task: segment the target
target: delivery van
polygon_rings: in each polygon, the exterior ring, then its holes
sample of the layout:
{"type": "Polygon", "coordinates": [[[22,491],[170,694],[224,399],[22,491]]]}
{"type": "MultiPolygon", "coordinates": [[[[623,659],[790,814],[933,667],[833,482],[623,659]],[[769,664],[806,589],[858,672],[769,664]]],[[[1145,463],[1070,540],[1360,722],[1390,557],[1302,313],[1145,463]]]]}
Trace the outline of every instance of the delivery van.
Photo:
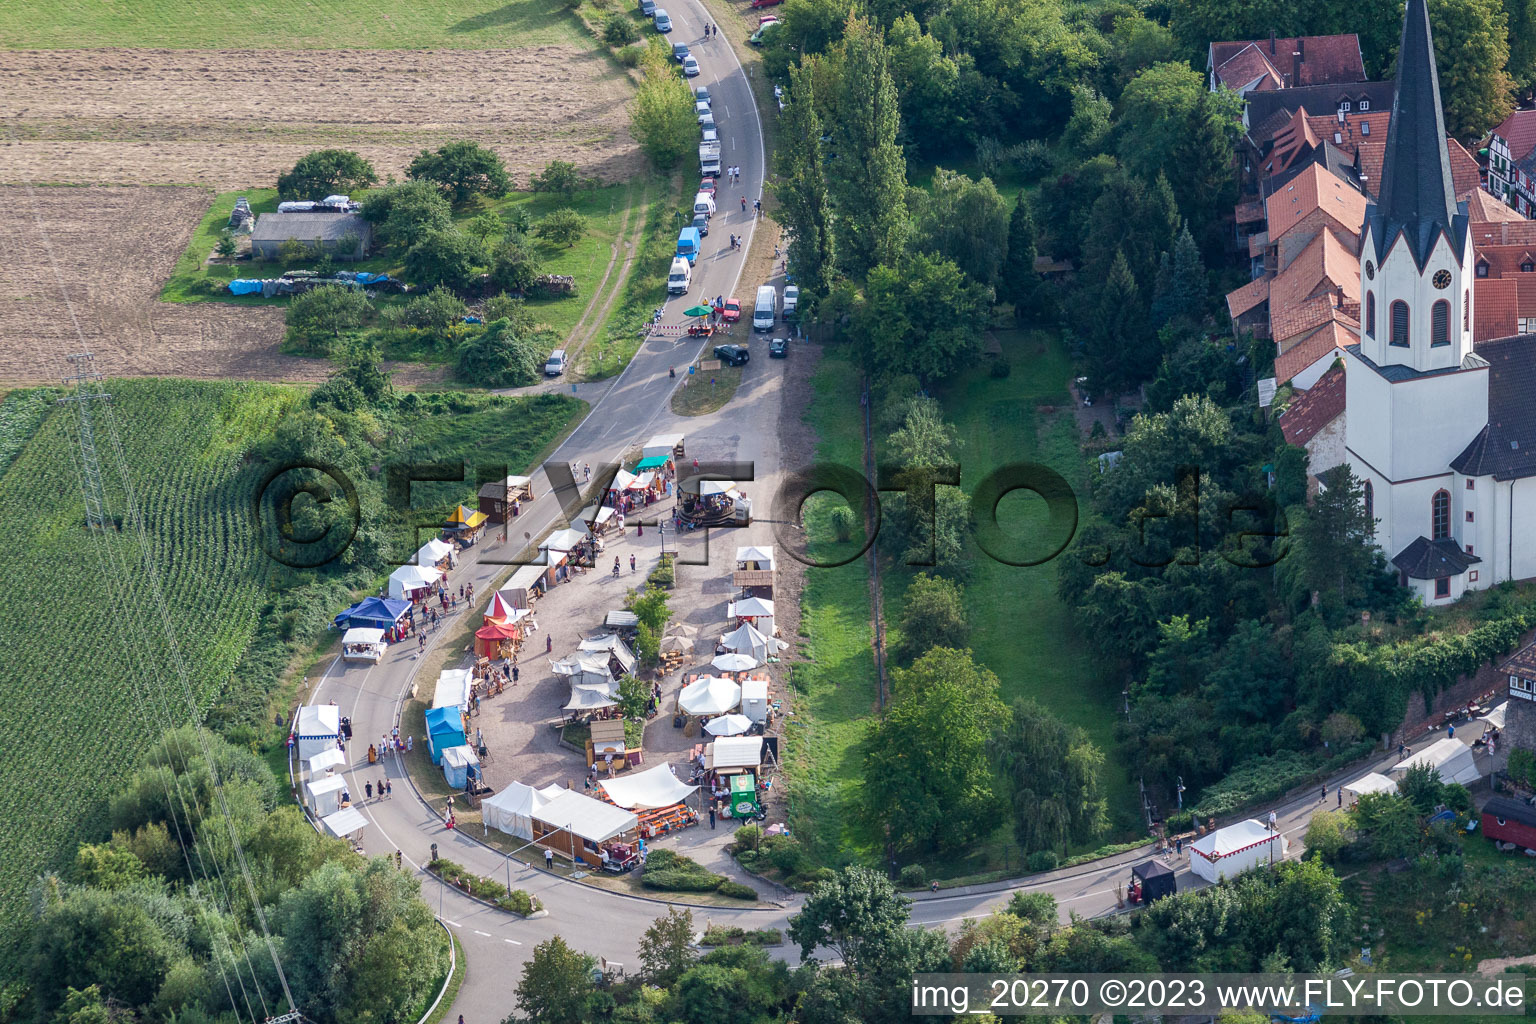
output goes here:
{"type": "Polygon", "coordinates": [[[713,197],[707,193],[699,192],[695,197],[692,210],[695,214],[700,213],[704,213],[709,216],[713,216],[716,211],[716,206],[713,197]]]}
{"type": "Polygon", "coordinates": [[[775,288],[769,284],[758,287],[755,303],[752,323],[754,331],[765,332],[771,330],[775,324],[777,308],[777,293],[775,288]]]}
{"type": "Polygon", "coordinates": [[[695,263],[700,250],[700,233],[696,227],[691,226],[681,229],[677,241],[676,256],[685,258],[691,264],[695,263]]]}
{"type": "Polygon", "coordinates": [[[671,264],[667,284],[667,294],[685,294],[691,286],[691,266],[688,260],[682,257],[675,257],[671,264]]]}

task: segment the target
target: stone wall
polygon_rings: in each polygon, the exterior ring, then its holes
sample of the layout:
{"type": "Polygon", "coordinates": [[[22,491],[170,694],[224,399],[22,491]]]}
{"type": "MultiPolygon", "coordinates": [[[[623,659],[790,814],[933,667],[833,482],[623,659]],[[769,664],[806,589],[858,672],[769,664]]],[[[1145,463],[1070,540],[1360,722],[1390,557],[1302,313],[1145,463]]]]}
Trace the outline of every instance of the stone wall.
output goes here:
{"type": "MultiPolygon", "coordinates": [[[[1417,693],[1410,695],[1402,722],[1391,734],[1390,742],[1392,747],[1419,739],[1432,728],[1443,728],[1443,713],[1493,691],[1495,702],[1503,699],[1507,691],[1507,674],[1501,673],[1497,668],[1513,651],[1501,655],[1493,662],[1482,665],[1474,675],[1459,677],[1455,684],[1443,690],[1427,701],[1424,695],[1417,693]]],[[[1529,644],[1536,635],[1536,630],[1531,630],[1521,636],[1515,650],[1529,644]]],[[[1531,744],[1536,744],[1536,719],[1531,725],[1531,744]]],[[[1522,744],[1535,751],[1536,745],[1522,744]]]]}

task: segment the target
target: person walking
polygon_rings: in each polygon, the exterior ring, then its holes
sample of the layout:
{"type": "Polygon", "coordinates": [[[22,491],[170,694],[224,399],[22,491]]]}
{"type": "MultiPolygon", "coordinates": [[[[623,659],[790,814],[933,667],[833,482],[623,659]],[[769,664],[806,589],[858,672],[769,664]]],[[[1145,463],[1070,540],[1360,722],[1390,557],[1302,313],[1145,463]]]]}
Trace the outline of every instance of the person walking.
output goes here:
{"type": "Polygon", "coordinates": [[[630,566],[631,572],[633,575],[636,571],[636,556],[632,553],[630,556],[630,566]]]}
{"type": "Polygon", "coordinates": [[[1336,788],[1336,793],[1337,801],[1336,806],[1341,809],[1342,807],[1342,788],[1336,788]]]}
{"type": "Polygon", "coordinates": [[[553,854],[551,850],[545,848],[544,853],[544,857],[546,870],[553,871],[553,854]]]}
{"type": "Polygon", "coordinates": [[[711,831],[716,829],[716,811],[714,802],[711,801],[708,812],[711,831]]]}
{"type": "Polygon", "coordinates": [[[612,574],[614,578],[619,578],[621,571],[621,563],[620,559],[617,555],[615,558],[612,574]]]}
{"type": "Polygon", "coordinates": [[[552,635],[546,635],[546,654],[551,653],[552,651],[552,635]]]}
{"type": "Polygon", "coordinates": [[[385,791],[386,797],[392,798],[392,781],[386,778],[384,785],[385,785],[385,791]]]}
{"type": "Polygon", "coordinates": [[[382,776],[378,782],[376,787],[376,791],[379,799],[384,799],[386,795],[386,779],[382,776]]]}
{"type": "Polygon", "coordinates": [[[418,652],[424,651],[425,641],[425,634],[418,634],[418,652]]]}
{"type": "Polygon", "coordinates": [[[403,854],[401,850],[397,849],[394,856],[395,862],[397,869],[401,869],[403,866],[403,854]]]}
{"type": "Polygon", "coordinates": [[[761,218],[763,210],[761,200],[759,199],[754,200],[754,207],[755,215],[759,218],[761,218]]]}
{"type": "Polygon", "coordinates": [[[514,664],[511,668],[511,677],[512,683],[515,687],[519,681],[520,671],[518,666],[514,664]]]}
{"type": "Polygon", "coordinates": [[[1325,801],[1327,789],[1326,788],[1326,783],[1321,788],[1319,802],[1325,801]]]}
{"type": "Polygon", "coordinates": [[[365,792],[367,800],[373,800],[373,785],[371,781],[367,781],[365,784],[365,792]]]}
{"type": "Polygon", "coordinates": [[[746,213],[747,207],[747,200],[744,195],[740,197],[740,203],[742,211],[746,213]]]}

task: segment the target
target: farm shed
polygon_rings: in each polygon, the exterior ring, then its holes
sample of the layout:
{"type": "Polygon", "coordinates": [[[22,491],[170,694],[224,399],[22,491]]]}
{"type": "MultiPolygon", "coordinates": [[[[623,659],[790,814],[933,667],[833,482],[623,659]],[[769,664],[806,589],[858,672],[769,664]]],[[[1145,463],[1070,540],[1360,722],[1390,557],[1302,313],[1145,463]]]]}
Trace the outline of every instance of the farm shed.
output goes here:
{"type": "Polygon", "coordinates": [[[258,259],[277,259],[282,243],[292,240],[308,246],[318,243],[326,253],[340,260],[362,259],[367,255],[372,236],[371,227],[359,214],[326,212],[270,212],[259,215],[251,236],[252,255],[258,259]],[[342,243],[349,238],[353,241],[350,248],[338,251],[342,243]]]}
{"type": "Polygon", "coordinates": [[[1496,842],[1508,842],[1527,849],[1536,849],[1536,809],[1522,801],[1503,797],[1494,797],[1483,808],[1481,814],[1481,828],[1488,838],[1496,842]]]}

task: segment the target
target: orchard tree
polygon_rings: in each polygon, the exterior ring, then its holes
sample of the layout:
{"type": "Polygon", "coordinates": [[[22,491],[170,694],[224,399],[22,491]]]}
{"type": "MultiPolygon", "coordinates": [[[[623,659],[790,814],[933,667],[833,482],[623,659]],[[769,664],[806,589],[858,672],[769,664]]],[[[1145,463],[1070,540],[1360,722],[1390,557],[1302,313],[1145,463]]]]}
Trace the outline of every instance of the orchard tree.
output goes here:
{"type": "Polygon", "coordinates": [[[474,216],[465,226],[465,232],[475,238],[482,246],[486,246],[493,236],[499,236],[505,231],[505,226],[502,220],[496,214],[487,212],[474,216]]]}
{"type": "Polygon", "coordinates": [[[340,339],[343,332],[361,326],[368,316],[372,308],[365,294],[360,291],[330,285],[314,289],[294,297],[286,311],[286,321],[289,338],[298,341],[312,352],[323,352],[340,339]]]}
{"type": "Polygon", "coordinates": [[[299,160],[291,170],[278,176],[277,185],[280,200],[320,200],[329,195],[367,189],[378,182],[378,175],[372,164],[353,151],[337,149],[324,149],[310,152],[299,160]]]}
{"type": "Polygon", "coordinates": [[[435,184],[454,205],[462,205],[475,195],[483,195],[494,198],[504,196],[511,190],[512,182],[500,157],[493,151],[468,140],[449,142],[435,151],[422,150],[406,169],[407,176],[412,179],[429,181],[435,184]]]}
{"type": "MultiPolygon", "coordinates": [[[[553,160],[548,163],[543,171],[531,179],[530,186],[534,193],[551,193],[556,194],[569,201],[575,193],[589,186],[590,182],[581,176],[575,164],[567,161],[553,160]]],[[[627,17],[623,23],[629,24],[627,17]]]]}
{"type": "Polygon", "coordinates": [[[581,238],[587,232],[587,220],[574,209],[567,207],[553,211],[540,220],[534,232],[537,237],[568,248],[581,238]]]}
{"type": "Polygon", "coordinates": [[[1453,137],[1464,140],[1477,139],[1498,124],[1513,108],[1514,83],[1506,69],[1510,56],[1507,18],[1499,0],[1430,0],[1429,11],[1446,128],[1453,137]]]}
{"type": "Polygon", "coordinates": [[[441,229],[429,232],[419,239],[406,253],[404,262],[406,271],[415,285],[424,288],[446,287],[452,289],[466,288],[484,257],[483,249],[475,239],[455,229],[441,229]]]}
{"type": "Polygon", "coordinates": [[[452,208],[439,190],[428,181],[409,181],[388,186],[369,194],[363,206],[362,215],[366,221],[372,223],[382,239],[402,254],[424,235],[434,231],[450,229],[452,225],[452,208]]]}
{"type": "Polygon", "coordinates": [[[1079,727],[1065,725],[1032,700],[1015,703],[1007,730],[995,739],[991,749],[1001,775],[1009,784],[1015,838],[1026,852],[1049,849],[1064,852],[1070,844],[1089,842],[1107,825],[1107,802],[1098,782],[1104,770],[1104,755],[1079,727]]]}
{"type": "Polygon", "coordinates": [[[919,572],[907,587],[897,621],[900,637],[896,650],[899,659],[909,662],[938,647],[957,649],[964,648],[969,638],[970,628],[965,609],[963,588],[956,582],[919,572]]]}
{"type": "Polygon", "coordinates": [[[532,289],[541,272],[541,258],[535,246],[521,233],[511,233],[503,241],[494,254],[490,269],[491,283],[506,291],[522,293],[532,289]]]}

